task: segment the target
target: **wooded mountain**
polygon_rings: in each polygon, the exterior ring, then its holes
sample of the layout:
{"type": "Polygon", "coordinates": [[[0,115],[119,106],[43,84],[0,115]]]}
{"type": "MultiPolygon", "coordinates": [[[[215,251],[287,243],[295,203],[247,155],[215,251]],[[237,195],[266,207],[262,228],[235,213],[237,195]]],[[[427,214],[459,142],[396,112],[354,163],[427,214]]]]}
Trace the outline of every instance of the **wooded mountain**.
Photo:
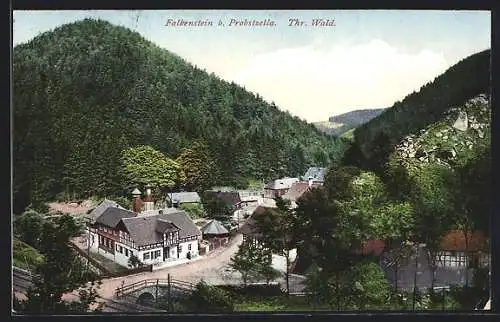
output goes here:
{"type": "Polygon", "coordinates": [[[383,107],[378,109],[366,109],[356,110],[330,117],[328,122],[333,122],[346,124],[358,126],[369,121],[383,112],[384,111],[383,107]]]}
{"type": "Polygon", "coordinates": [[[383,109],[362,109],[360,110],[356,110],[330,117],[327,122],[318,122],[314,123],[319,129],[328,134],[338,136],[367,122],[377,116],[385,110],[383,109]]]}
{"type": "Polygon", "coordinates": [[[450,111],[465,104],[469,100],[482,94],[489,95],[490,89],[490,50],[485,50],[464,59],[451,67],[432,81],[421,87],[420,91],[412,93],[386,110],[381,114],[368,122],[358,127],[354,131],[356,146],[364,157],[369,160],[379,158],[381,153],[386,155],[409,135],[418,135],[422,131],[446,118],[450,111]]]}
{"type": "Polygon", "coordinates": [[[343,154],[344,141],[319,132],[315,127],[263,100],[258,94],[254,94],[235,84],[227,82],[187,62],[180,57],[144,39],[140,34],[101,20],[87,19],[56,28],[14,48],[13,64],[14,154],[14,193],[15,211],[20,211],[28,204],[53,198],[58,193],[65,191],[81,196],[124,194],[119,168],[122,151],[130,146],[149,145],[171,158],[176,158],[182,150],[196,142],[207,145],[215,164],[213,171],[214,185],[242,184],[246,179],[269,179],[287,175],[294,176],[302,173],[310,165],[325,166],[343,154]]]}

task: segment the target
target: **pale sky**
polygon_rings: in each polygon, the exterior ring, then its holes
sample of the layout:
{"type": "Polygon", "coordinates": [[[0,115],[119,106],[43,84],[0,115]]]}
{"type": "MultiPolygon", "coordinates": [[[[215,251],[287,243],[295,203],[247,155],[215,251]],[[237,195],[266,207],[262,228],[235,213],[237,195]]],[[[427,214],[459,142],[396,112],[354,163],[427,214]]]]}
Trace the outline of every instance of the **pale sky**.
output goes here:
{"type": "Polygon", "coordinates": [[[90,17],[104,19],[114,24],[124,26],[136,31],[159,46],[177,54],[191,63],[228,81],[233,81],[258,94],[269,102],[274,102],[280,108],[310,122],[327,120],[331,116],[358,109],[388,107],[436,77],[461,59],[490,47],[491,19],[489,11],[409,11],[387,10],[281,10],[277,11],[209,10],[187,10],[93,11],[14,11],[13,16],[13,45],[28,41],[40,33],[51,30],[60,25],[90,17]],[[227,24],[230,19],[273,19],[277,24],[273,27],[220,27],[216,25],[220,19],[227,24]],[[213,20],[214,27],[181,27],[165,26],[167,19],[201,20],[213,20]],[[311,21],[318,18],[335,19],[335,27],[312,27],[311,21]],[[292,27],[288,25],[289,18],[298,18],[309,25],[302,27],[292,27]]]}

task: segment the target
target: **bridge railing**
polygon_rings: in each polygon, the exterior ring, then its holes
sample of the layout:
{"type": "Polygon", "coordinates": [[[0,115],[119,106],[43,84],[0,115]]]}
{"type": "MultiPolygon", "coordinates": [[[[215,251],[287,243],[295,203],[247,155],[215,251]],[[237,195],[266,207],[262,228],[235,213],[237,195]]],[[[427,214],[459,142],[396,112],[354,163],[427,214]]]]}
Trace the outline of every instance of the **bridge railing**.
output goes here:
{"type": "Polygon", "coordinates": [[[188,282],[172,279],[171,280],[170,275],[168,279],[147,279],[119,287],[116,290],[116,296],[121,297],[141,289],[145,288],[149,286],[160,286],[175,287],[182,288],[190,290],[194,290],[196,286],[193,284],[188,282]]]}

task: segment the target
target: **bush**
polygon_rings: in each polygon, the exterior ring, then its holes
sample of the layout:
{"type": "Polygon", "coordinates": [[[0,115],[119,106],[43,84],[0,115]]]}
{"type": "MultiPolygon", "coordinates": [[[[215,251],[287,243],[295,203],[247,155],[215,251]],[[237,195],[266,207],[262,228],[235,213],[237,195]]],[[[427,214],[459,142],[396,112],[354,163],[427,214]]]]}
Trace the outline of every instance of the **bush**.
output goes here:
{"type": "Polygon", "coordinates": [[[43,225],[45,221],[44,217],[39,213],[33,210],[27,210],[22,214],[15,217],[13,225],[14,227],[14,232],[22,241],[35,248],[38,248],[41,235],[43,231],[43,225]]]}
{"type": "Polygon", "coordinates": [[[12,247],[13,255],[13,265],[17,267],[30,270],[43,263],[44,259],[43,255],[38,251],[29,245],[15,238],[14,238],[12,247]]]}
{"type": "Polygon", "coordinates": [[[131,255],[129,258],[128,262],[128,266],[131,268],[135,268],[142,267],[144,265],[136,255],[131,255]]]}
{"type": "Polygon", "coordinates": [[[195,219],[203,217],[205,217],[205,213],[201,204],[182,204],[179,208],[187,212],[191,218],[191,219],[195,219]]]}
{"type": "Polygon", "coordinates": [[[124,208],[127,209],[131,209],[132,205],[132,203],[131,199],[120,196],[112,199],[113,200],[119,205],[124,208]]]}
{"type": "Polygon", "coordinates": [[[390,288],[384,273],[379,265],[370,261],[366,261],[358,264],[348,270],[344,278],[344,282],[342,288],[343,298],[348,302],[348,306],[351,306],[356,309],[359,308],[380,308],[389,303],[390,295],[390,288]]]}
{"type": "Polygon", "coordinates": [[[266,297],[283,295],[283,291],[281,290],[281,286],[277,283],[275,284],[252,284],[245,286],[236,286],[230,285],[218,286],[230,293],[240,296],[241,295],[249,296],[266,297]]]}
{"type": "Polygon", "coordinates": [[[197,284],[196,289],[191,295],[186,303],[188,304],[190,311],[199,312],[208,312],[213,313],[228,312],[232,312],[234,309],[234,299],[230,293],[221,288],[207,285],[204,281],[197,284]]]}

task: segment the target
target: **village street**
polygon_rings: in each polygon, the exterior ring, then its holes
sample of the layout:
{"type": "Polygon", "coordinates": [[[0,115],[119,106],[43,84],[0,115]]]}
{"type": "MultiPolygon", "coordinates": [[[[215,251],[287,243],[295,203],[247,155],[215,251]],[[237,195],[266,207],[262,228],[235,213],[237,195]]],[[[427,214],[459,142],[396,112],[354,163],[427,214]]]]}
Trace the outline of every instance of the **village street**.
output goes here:
{"type": "MultiPolygon", "coordinates": [[[[147,279],[167,279],[169,273],[171,278],[195,284],[202,280],[212,285],[231,284],[242,284],[241,276],[239,273],[230,271],[228,266],[230,259],[237,251],[243,239],[241,234],[237,234],[230,242],[227,246],[217,249],[200,259],[191,261],[187,263],[174,266],[150,272],[143,272],[138,274],[120,277],[103,279],[102,284],[98,290],[99,296],[104,299],[110,299],[114,297],[117,287],[134,283],[147,279]]],[[[292,292],[301,291],[304,277],[295,275],[290,275],[290,288],[292,292]]],[[[67,300],[77,300],[76,292],[63,297],[67,300]]],[[[284,277],[277,280],[284,289],[285,285],[284,277]]]]}

